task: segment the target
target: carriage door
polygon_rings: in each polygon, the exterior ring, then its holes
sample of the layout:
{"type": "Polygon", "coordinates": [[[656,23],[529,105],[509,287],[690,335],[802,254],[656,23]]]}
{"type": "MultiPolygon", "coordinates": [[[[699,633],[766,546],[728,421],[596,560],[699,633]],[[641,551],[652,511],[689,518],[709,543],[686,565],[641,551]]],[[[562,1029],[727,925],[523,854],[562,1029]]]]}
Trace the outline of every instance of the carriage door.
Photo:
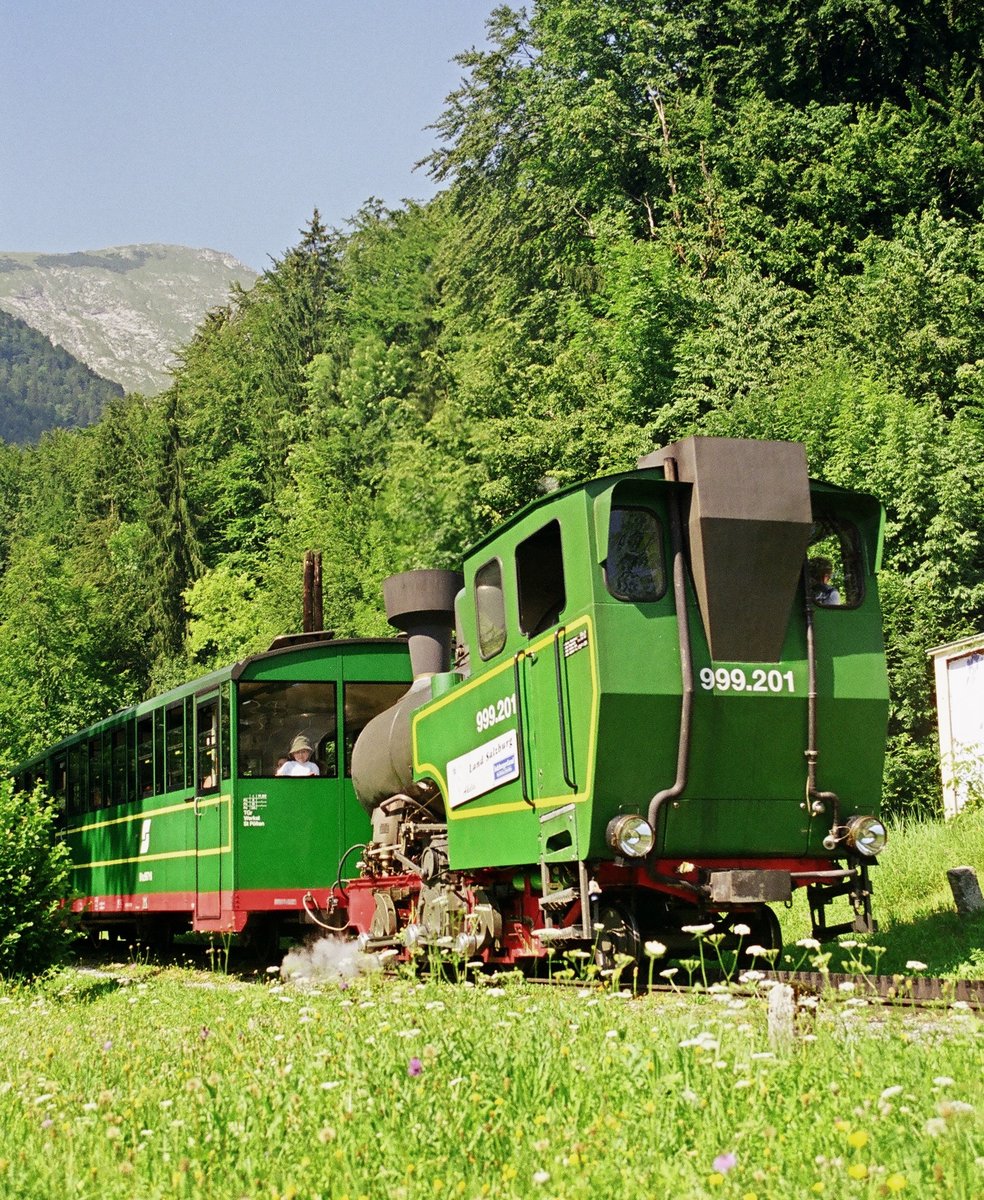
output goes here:
{"type": "Polygon", "coordinates": [[[195,696],[195,782],[196,896],[195,921],[219,919],[221,913],[222,807],[220,792],[221,766],[220,757],[220,708],[219,693],[195,696]]]}
{"type": "Polygon", "coordinates": [[[561,617],[567,604],[559,521],[553,520],[516,547],[517,590],[520,628],[529,641],[529,650],[520,655],[519,685],[522,693],[520,700],[528,761],[526,765],[530,796],[536,802],[542,855],[557,861],[570,861],[578,856],[575,821],[569,799],[576,791],[566,666],[563,653],[564,628],[561,617]],[[551,814],[561,807],[565,810],[558,823],[551,814]]]}

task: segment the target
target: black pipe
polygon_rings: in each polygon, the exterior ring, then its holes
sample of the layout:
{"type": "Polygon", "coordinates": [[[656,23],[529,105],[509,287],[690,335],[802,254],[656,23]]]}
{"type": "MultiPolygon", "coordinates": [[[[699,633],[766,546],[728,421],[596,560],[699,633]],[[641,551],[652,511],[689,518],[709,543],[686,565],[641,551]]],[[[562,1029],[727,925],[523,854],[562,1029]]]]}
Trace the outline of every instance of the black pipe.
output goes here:
{"type": "Polygon", "coordinates": [[[824,840],[825,849],[833,849],[842,838],[839,812],[840,802],[837,793],[817,790],[817,768],[819,753],[817,746],[817,709],[816,656],[813,595],[808,563],[804,563],[803,575],[805,604],[806,642],[808,673],[807,715],[808,719],[806,758],[807,764],[807,801],[810,817],[820,814],[813,809],[828,804],[832,805],[833,818],[830,832],[824,840]]]}
{"type": "MultiPolygon", "coordinates": [[[[673,784],[654,795],[650,801],[648,812],[648,820],[654,834],[653,854],[658,846],[657,823],[663,804],[681,794],[687,785],[691,739],[694,690],[692,657],[686,587],[686,567],[679,488],[673,487],[669,496],[671,543],[673,558],[673,585],[681,666],[682,698],[676,777],[673,784]]],[[[664,462],[664,477],[673,483],[677,482],[676,461],[668,457],[664,462]]]]}

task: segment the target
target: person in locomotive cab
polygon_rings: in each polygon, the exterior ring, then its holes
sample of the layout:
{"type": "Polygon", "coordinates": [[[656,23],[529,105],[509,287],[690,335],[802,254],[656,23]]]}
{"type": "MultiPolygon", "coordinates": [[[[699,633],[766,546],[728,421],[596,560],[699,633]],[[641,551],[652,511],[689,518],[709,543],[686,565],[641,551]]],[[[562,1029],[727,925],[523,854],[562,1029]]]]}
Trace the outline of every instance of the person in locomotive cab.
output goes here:
{"type": "Polygon", "coordinates": [[[296,777],[317,776],[321,773],[318,764],[312,760],[314,749],[308,738],[304,734],[296,736],[290,746],[289,759],[278,768],[276,774],[280,776],[289,776],[296,777]]]}
{"type": "Polygon", "coordinates": [[[828,558],[819,556],[809,559],[809,574],[811,590],[814,603],[824,606],[837,606],[841,603],[839,591],[832,585],[833,564],[828,558]]]}

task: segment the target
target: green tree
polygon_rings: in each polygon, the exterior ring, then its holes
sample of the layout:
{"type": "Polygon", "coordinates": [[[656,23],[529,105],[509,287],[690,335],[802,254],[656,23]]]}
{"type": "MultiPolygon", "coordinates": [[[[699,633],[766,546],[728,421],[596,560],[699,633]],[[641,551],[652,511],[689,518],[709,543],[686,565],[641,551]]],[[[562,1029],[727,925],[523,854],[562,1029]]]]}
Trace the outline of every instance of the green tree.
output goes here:
{"type": "Polygon", "coordinates": [[[70,887],[70,857],[66,846],[58,839],[56,814],[50,802],[39,788],[31,793],[16,793],[10,780],[0,780],[0,975],[10,979],[40,975],[63,958],[75,937],[61,904],[68,896],[70,887]]]}

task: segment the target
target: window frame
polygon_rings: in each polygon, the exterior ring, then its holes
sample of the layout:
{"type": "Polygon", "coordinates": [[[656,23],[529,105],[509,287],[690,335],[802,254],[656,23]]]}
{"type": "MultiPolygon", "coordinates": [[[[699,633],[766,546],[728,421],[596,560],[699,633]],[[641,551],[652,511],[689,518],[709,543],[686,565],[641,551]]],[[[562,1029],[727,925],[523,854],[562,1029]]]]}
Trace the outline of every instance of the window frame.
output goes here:
{"type": "Polygon", "coordinates": [[[657,603],[666,596],[668,588],[668,578],[664,523],[657,512],[643,503],[633,503],[613,502],[609,509],[607,530],[606,553],[601,565],[606,589],[612,597],[622,603],[633,604],[642,604],[657,603]],[[612,519],[615,513],[642,513],[654,522],[660,554],[661,580],[662,587],[652,596],[642,597],[623,595],[613,588],[608,566],[612,551],[612,519]]]}
{"type": "Polygon", "coordinates": [[[554,516],[529,535],[516,544],[513,555],[515,574],[519,631],[528,639],[537,637],[561,623],[561,616],[568,606],[564,557],[564,531],[559,517],[554,516]],[[560,591],[548,589],[543,585],[549,574],[549,567],[559,565],[560,591]],[[546,551],[550,553],[551,561],[543,566],[546,551]]]}
{"type": "Polygon", "coordinates": [[[476,631],[480,657],[487,662],[502,652],[508,639],[508,624],[506,614],[503,565],[500,557],[496,554],[476,569],[473,584],[476,631]],[[482,630],[482,616],[488,609],[487,603],[483,603],[480,588],[491,588],[495,586],[481,581],[482,573],[493,567],[498,571],[498,583],[497,590],[501,607],[501,637],[492,648],[487,649],[482,630]]]}

